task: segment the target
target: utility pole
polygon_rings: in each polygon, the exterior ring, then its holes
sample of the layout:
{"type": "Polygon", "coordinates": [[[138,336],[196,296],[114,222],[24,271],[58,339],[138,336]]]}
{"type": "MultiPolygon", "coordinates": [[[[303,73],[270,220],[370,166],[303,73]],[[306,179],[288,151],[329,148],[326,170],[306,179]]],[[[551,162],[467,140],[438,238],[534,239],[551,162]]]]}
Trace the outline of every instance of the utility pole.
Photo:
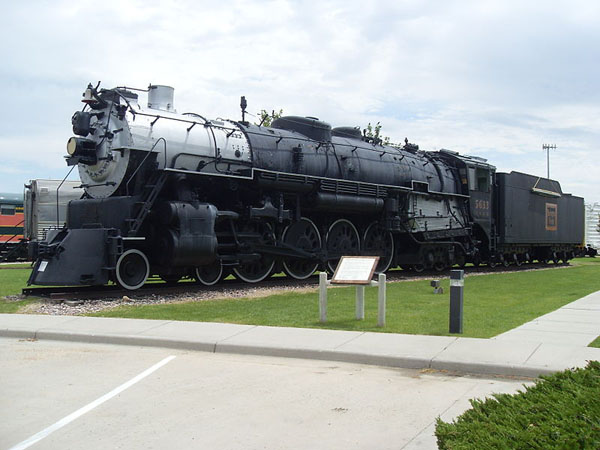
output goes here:
{"type": "Polygon", "coordinates": [[[546,150],[547,154],[547,176],[548,180],[550,178],[549,163],[549,152],[551,149],[555,149],[557,148],[555,144],[543,144],[543,150],[546,150]]]}

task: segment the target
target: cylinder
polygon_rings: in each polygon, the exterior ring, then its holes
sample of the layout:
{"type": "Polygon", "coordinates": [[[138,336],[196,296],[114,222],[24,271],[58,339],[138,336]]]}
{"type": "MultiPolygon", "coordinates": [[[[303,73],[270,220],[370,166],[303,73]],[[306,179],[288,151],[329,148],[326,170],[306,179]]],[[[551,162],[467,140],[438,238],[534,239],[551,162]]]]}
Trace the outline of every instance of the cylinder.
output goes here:
{"type": "Polygon", "coordinates": [[[159,85],[150,85],[148,93],[148,108],[157,109],[172,112],[174,112],[174,88],[169,86],[159,85]]]}

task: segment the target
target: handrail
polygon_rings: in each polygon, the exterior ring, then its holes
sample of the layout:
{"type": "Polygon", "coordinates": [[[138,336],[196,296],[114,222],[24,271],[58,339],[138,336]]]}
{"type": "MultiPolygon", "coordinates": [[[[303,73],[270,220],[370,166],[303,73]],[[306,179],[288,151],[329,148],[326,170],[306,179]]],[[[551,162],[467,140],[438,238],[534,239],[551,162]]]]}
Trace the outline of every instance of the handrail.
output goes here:
{"type": "Polygon", "coordinates": [[[73,165],[67,174],[63,179],[57,188],[56,195],[56,213],[57,211],[56,218],[56,224],[58,228],[59,226],[59,191],[62,186],[68,177],[76,166],[74,165],[73,165]]]}
{"type": "Polygon", "coordinates": [[[129,184],[133,178],[137,173],[139,170],[143,165],[147,159],[152,153],[157,144],[162,140],[163,142],[164,147],[165,163],[165,168],[166,166],[166,157],[167,159],[166,152],[166,140],[162,137],[158,138],[146,155],[140,164],[139,163],[136,169],[129,178],[125,186],[127,195],[129,195],[129,184]]]}

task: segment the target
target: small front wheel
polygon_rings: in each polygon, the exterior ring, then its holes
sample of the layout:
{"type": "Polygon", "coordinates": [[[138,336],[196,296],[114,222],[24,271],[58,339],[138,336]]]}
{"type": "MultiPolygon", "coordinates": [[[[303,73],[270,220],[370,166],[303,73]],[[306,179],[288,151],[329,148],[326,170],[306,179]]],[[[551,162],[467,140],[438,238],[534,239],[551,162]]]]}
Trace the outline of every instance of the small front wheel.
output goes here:
{"type": "Polygon", "coordinates": [[[125,289],[130,290],[135,290],[141,287],[146,281],[149,275],[150,267],[147,257],[139,250],[135,249],[131,249],[124,252],[119,258],[116,265],[115,273],[118,284],[125,289]]]}

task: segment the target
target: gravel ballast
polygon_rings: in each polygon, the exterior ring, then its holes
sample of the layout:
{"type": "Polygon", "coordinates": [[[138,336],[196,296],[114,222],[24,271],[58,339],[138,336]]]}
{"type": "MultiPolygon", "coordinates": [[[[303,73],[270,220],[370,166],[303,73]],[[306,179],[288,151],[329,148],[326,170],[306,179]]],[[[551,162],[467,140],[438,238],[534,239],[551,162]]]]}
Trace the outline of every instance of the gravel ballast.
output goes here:
{"type": "MultiPolygon", "coordinates": [[[[189,283],[180,283],[178,291],[174,293],[161,293],[159,289],[151,293],[146,290],[129,293],[109,296],[100,299],[78,298],[72,295],[63,299],[59,298],[41,299],[22,308],[18,313],[57,315],[83,315],[110,309],[125,305],[149,305],[178,303],[237,298],[254,298],[290,292],[316,292],[318,285],[318,278],[314,277],[308,280],[302,281],[291,280],[282,277],[272,279],[259,285],[241,284],[234,282],[226,282],[218,286],[210,287],[189,283]]],[[[407,281],[442,279],[448,278],[448,273],[425,273],[417,275],[413,272],[397,271],[387,273],[387,281],[391,283],[407,281]]],[[[516,271],[512,268],[491,270],[486,268],[480,268],[475,271],[468,271],[467,276],[485,275],[490,273],[552,269],[569,266],[565,265],[560,267],[550,266],[536,266],[525,269],[521,268],[516,271]]],[[[24,300],[24,296],[16,295],[5,297],[9,301],[24,300]]]]}

